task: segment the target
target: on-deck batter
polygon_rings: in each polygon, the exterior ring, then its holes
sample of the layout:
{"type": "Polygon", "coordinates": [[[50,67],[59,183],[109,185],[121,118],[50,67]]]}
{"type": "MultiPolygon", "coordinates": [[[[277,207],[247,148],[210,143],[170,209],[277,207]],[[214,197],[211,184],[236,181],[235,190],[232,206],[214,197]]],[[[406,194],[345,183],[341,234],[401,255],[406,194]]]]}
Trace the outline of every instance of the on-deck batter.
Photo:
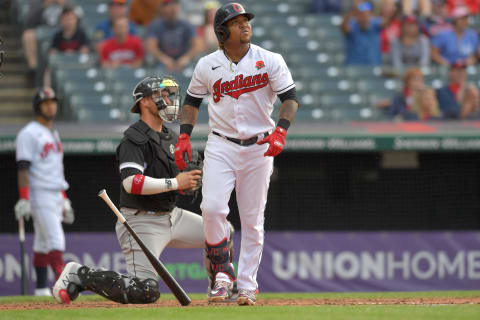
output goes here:
{"type": "Polygon", "coordinates": [[[221,49],[200,59],[193,74],[181,114],[181,126],[175,153],[175,159],[180,170],[184,167],[184,153],[191,154],[190,135],[197,118],[198,110],[203,98],[208,97],[209,125],[211,129],[205,151],[203,183],[203,200],[201,205],[207,249],[215,275],[215,285],[209,296],[209,301],[222,301],[231,297],[232,284],[236,277],[226,246],[229,233],[227,218],[229,211],[228,202],[233,188],[235,188],[242,229],[241,248],[238,267],[238,303],[251,305],[256,303],[257,283],[256,279],[262,253],[264,236],[264,214],[270,177],[273,166],[273,157],[280,153],[285,143],[286,132],[296,113],[298,106],[294,81],[284,60],[280,54],[268,51],[250,43],[252,29],[249,22],[254,16],[237,3],[229,3],[217,10],[213,26],[221,49]],[[270,117],[277,95],[282,102],[277,127],[270,117]]]}
{"type": "Polygon", "coordinates": [[[65,237],[61,223],[73,223],[74,215],[71,204],[64,191],[69,188],[64,176],[62,145],[58,132],[52,128],[54,118],[57,112],[57,101],[54,91],[50,88],[40,88],[33,99],[33,106],[37,121],[32,121],[19,132],[16,141],[16,156],[18,171],[18,182],[20,198],[15,207],[16,219],[23,218],[27,219],[33,215],[34,237],[33,249],[34,253],[33,262],[35,268],[37,279],[35,295],[51,295],[47,282],[47,267],[51,266],[57,278],[62,271],[64,264],[62,254],[65,249],[65,237]]]}

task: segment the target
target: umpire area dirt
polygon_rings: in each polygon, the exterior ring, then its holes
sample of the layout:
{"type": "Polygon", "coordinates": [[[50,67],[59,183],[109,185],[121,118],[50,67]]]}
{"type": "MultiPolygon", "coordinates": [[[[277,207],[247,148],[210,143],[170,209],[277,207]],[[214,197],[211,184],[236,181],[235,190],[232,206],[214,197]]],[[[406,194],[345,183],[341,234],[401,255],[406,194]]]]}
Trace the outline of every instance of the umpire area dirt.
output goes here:
{"type": "MultiPolygon", "coordinates": [[[[311,306],[334,305],[340,306],[363,305],[449,305],[472,304],[480,304],[480,297],[472,298],[409,298],[395,299],[391,298],[373,299],[263,299],[259,298],[255,307],[268,306],[311,306]]],[[[38,302],[18,303],[0,304],[0,310],[22,310],[45,309],[73,309],[96,308],[151,308],[174,307],[180,307],[179,303],[174,300],[160,300],[153,304],[143,304],[139,305],[129,304],[120,304],[108,301],[101,302],[95,301],[90,301],[74,302],[68,305],[63,305],[53,302],[38,302]]],[[[205,300],[195,300],[186,308],[193,307],[236,306],[236,303],[209,303],[205,300]]]]}

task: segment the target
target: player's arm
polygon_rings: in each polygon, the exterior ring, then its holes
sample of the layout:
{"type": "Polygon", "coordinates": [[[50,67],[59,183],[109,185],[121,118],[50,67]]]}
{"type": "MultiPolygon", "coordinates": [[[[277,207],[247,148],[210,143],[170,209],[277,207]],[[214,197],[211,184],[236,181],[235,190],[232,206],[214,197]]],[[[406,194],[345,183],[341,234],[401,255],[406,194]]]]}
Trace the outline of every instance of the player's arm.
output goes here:
{"type": "Polygon", "coordinates": [[[206,79],[208,79],[210,66],[205,61],[203,57],[197,64],[194,71],[188,88],[186,91],[186,96],[182,108],[180,116],[181,121],[180,132],[175,149],[174,156],[177,166],[180,171],[184,170],[187,166],[184,159],[185,153],[188,157],[188,161],[192,161],[192,150],[190,142],[190,136],[193,130],[193,127],[197,120],[199,109],[204,97],[208,96],[208,87],[206,79]]]}
{"type": "Polygon", "coordinates": [[[29,176],[29,172],[31,164],[36,148],[35,140],[29,132],[22,130],[17,137],[16,142],[16,151],[17,175],[19,198],[15,206],[15,213],[17,220],[21,218],[29,219],[31,215],[31,211],[29,199],[29,189],[30,185],[29,176]]]}
{"type": "Polygon", "coordinates": [[[30,162],[25,160],[22,160],[17,162],[18,171],[17,172],[18,187],[20,192],[20,197],[24,196],[24,199],[28,199],[29,181],[29,172],[30,162]]]}
{"type": "Polygon", "coordinates": [[[277,124],[277,126],[271,135],[268,136],[257,142],[257,144],[262,144],[269,143],[269,148],[264,154],[264,156],[277,156],[282,151],[285,144],[285,138],[289,127],[293,121],[295,117],[296,113],[298,109],[298,101],[296,95],[296,91],[295,86],[287,91],[284,92],[278,95],[282,103],[279,114],[279,118],[277,124]]]}
{"type": "Polygon", "coordinates": [[[17,172],[18,187],[19,195],[19,199],[16,204],[14,209],[17,220],[24,218],[27,220],[31,217],[31,209],[29,199],[29,173],[30,161],[21,160],[17,162],[18,171],[17,172]]]}
{"type": "Polygon", "coordinates": [[[190,136],[193,130],[193,128],[197,120],[199,108],[202,102],[203,98],[198,98],[191,95],[190,96],[187,92],[184,104],[182,107],[180,118],[181,119],[180,132],[174,154],[175,159],[177,166],[179,170],[183,170],[187,167],[184,158],[184,154],[186,153],[188,157],[189,161],[192,161],[192,150],[190,142],[190,136]]]}
{"type": "Polygon", "coordinates": [[[179,173],[176,178],[155,178],[143,175],[140,170],[132,169],[121,170],[121,176],[128,176],[122,180],[122,184],[126,192],[129,193],[139,195],[150,195],[177,190],[184,190],[196,187],[198,182],[201,178],[201,170],[191,170],[193,171],[179,173]]]}
{"type": "Polygon", "coordinates": [[[188,189],[196,186],[201,174],[200,170],[193,170],[189,172],[179,174],[174,178],[157,178],[144,175],[144,165],[145,161],[144,157],[142,144],[136,144],[127,139],[119,146],[118,153],[119,168],[123,187],[127,193],[139,195],[151,195],[181,189],[188,189]]]}
{"type": "Polygon", "coordinates": [[[281,126],[288,130],[289,125],[292,123],[296,115],[298,108],[298,101],[296,95],[296,90],[297,89],[293,88],[288,91],[279,95],[279,97],[282,103],[279,113],[279,117],[278,126],[281,122],[285,124],[281,125],[281,126]],[[288,121],[288,125],[286,122],[284,121],[288,121]]]}

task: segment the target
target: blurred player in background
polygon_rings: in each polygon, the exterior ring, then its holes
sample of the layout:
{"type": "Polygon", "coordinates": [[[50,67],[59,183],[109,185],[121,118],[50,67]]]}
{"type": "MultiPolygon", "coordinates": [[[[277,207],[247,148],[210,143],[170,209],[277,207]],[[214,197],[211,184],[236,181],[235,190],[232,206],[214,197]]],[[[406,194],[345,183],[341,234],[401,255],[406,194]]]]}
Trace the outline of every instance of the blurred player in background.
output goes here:
{"type": "Polygon", "coordinates": [[[53,127],[53,120],[57,113],[57,101],[54,91],[50,88],[42,88],[37,91],[33,101],[33,108],[37,119],[25,126],[19,133],[16,140],[16,158],[18,170],[18,184],[20,197],[15,206],[15,214],[17,219],[29,219],[32,215],[34,228],[33,259],[37,280],[35,295],[46,296],[52,295],[47,283],[47,266],[51,267],[58,279],[64,266],[62,254],[65,249],[65,238],[61,222],[71,224],[74,220],[74,215],[70,200],[67,197],[65,191],[69,186],[64,177],[63,158],[63,151],[58,132],[53,127]]]}

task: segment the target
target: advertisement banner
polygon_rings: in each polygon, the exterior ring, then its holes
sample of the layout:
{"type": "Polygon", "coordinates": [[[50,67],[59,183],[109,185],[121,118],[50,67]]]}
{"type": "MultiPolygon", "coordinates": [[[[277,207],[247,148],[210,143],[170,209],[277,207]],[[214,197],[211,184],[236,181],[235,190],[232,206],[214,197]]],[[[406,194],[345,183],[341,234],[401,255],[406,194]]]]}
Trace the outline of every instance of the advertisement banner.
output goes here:
{"type": "MultiPolygon", "coordinates": [[[[263,255],[257,278],[260,290],[265,292],[394,291],[467,290],[480,290],[480,232],[266,232],[263,255]]],[[[114,233],[71,233],[66,235],[67,248],[64,257],[66,261],[74,261],[96,268],[112,269],[121,273],[126,273],[125,262],[114,233]]],[[[206,292],[207,283],[206,274],[203,268],[202,253],[199,249],[167,249],[162,253],[161,260],[187,292],[206,292]]],[[[0,235],[0,295],[20,295],[20,250],[18,236],[14,234],[0,235]]],[[[35,274],[32,264],[32,234],[26,236],[26,262],[28,267],[29,285],[29,294],[33,292],[35,285],[35,274]]],[[[240,232],[237,232],[235,242],[235,261],[237,261],[240,247],[240,232]]],[[[54,284],[54,274],[49,270],[50,285],[54,284]]],[[[170,291],[160,280],[162,293],[170,291]]]]}

